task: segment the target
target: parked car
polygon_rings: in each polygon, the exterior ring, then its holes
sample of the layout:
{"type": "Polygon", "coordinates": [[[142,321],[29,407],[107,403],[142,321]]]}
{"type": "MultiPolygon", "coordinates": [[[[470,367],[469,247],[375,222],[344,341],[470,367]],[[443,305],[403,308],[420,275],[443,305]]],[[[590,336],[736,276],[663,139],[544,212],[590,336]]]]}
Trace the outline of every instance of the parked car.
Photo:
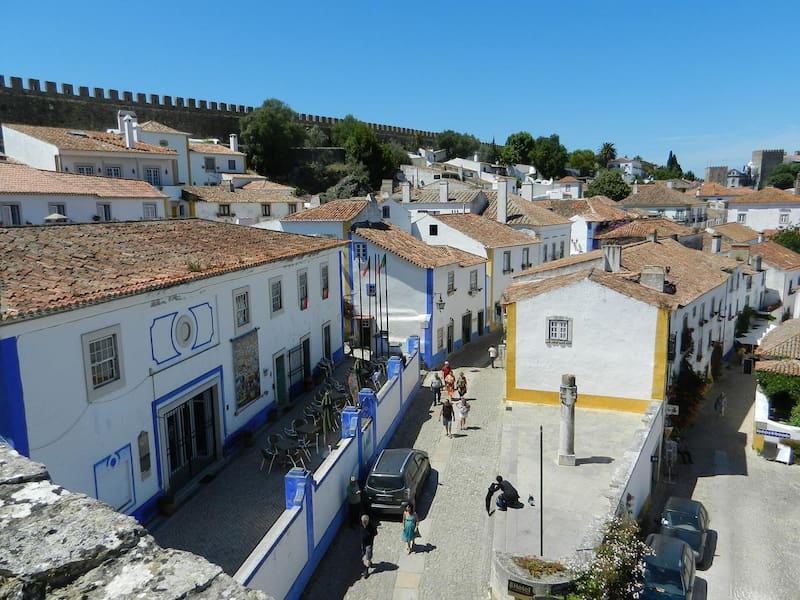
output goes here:
{"type": "Polygon", "coordinates": [[[402,513],[404,506],[409,502],[415,503],[431,470],[428,454],[422,451],[414,449],[384,449],[379,455],[368,475],[364,489],[369,505],[372,510],[390,513],[402,513]]]}
{"type": "Polygon", "coordinates": [[[693,551],[687,543],[677,538],[659,534],[650,534],[645,541],[652,548],[653,554],[644,556],[645,567],[644,574],[644,590],[640,598],[644,600],[692,600],[695,586],[695,561],[693,551]]]}
{"type": "Polygon", "coordinates": [[[661,516],[661,526],[660,533],[681,539],[689,544],[693,551],[696,563],[702,565],[705,554],[710,520],[707,511],[701,502],[685,498],[670,497],[667,501],[661,516]]]}

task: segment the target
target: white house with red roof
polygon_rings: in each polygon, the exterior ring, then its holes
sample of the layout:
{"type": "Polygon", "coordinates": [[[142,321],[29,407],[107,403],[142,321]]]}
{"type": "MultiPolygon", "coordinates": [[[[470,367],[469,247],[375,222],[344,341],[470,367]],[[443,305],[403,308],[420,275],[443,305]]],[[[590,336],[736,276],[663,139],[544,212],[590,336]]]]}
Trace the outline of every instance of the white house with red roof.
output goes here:
{"type": "Polygon", "coordinates": [[[169,197],[146,182],[138,180],[112,180],[105,177],[80,175],[36,169],[23,164],[0,162],[0,226],[14,226],[28,224],[38,225],[65,222],[120,221],[164,218],[169,205],[169,197]]]}
{"type": "Polygon", "coordinates": [[[343,358],[340,268],[342,241],[262,230],[196,219],[0,228],[0,250],[4,258],[0,270],[0,435],[20,453],[45,464],[55,483],[101,500],[146,522],[155,514],[157,499],[166,492],[184,490],[221,466],[246,431],[253,432],[278,408],[288,407],[306,387],[323,356],[338,362],[343,358]]]}
{"type": "Polygon", "coordinates": [[[725,203],[727,210],[726,222],[734,222],[746,225],[752,229],[761,232],[766,230],[783,229],[800,226],[800,196],[777,188],[765,188],[756,192],[728,199],[725,203]]]}
{"type": "Polygon", "coordinates": [[[781,313],[796,317],[800,311],[800,305],[797,301],[798,291],[800,291],[800,254],[771,240],[749,245],[749,256],[760,256],[762,266],[766,273],[766,292],[764,300],[764,305],[774,305],[780,303],[782,306],[781,313]]]}
{"type": "Polygon", "coordinates": [[[243,152],[239,151],[237,134],[230,134],[228,146],[213,140],[189,140],[189,162],[191,177],[189,183],[194,186],[213,185],[222,184],[224,175],[239,174],[245,174],[245,156],[243,152]]]}

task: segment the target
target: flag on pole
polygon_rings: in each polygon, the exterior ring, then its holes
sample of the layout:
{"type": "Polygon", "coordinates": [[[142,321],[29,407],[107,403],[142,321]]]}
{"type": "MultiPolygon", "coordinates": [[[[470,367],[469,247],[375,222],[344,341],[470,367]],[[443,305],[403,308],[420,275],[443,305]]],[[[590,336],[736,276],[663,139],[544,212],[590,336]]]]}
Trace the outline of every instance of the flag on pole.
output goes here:
{"type": "MultiPolygon", "coordinates": [[[[380,275],[382,267],[383,268],[385,268],[386,264],[386,254],[384,253],[382,259],[381,257],[380,263],[379,261],[376,268],[377,274],[378,275],[380,275]]],[[[376,263],[377,261],[377,255],[376,257],[376,263]]]]}
{"type": "Polygon", "coordinates": [[[370,265],[371,257],[368,257],[368,259],[361,273],[362,277],[367,275],[370,269],[370,265]]]}

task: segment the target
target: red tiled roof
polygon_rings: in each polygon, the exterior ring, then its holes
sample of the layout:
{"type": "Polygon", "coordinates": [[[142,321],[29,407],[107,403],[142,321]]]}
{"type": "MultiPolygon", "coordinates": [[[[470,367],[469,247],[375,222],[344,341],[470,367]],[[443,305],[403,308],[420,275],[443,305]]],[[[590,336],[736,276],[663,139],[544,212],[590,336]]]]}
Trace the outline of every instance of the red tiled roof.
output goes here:
{"type": "Polygon", "coordinates": [[[383,222],[370,227],[356,227],[353,232],[377,246],[420,268],[434,268],[454,264],[466,267],[486,262],[485,258],[448,246],[436,246],[430,245],[399,228],[387,223],[383,222]]]}
{"type": "MultiPolygon", "coordinates": [[[[486,193],[481,189],[452,189],[456,187],[454,186],[448,188],[448,204],[470,204],[482,193],[486,193]]],[[[421,189],[417,188],[411,190],[411,202],[426,203],[442,203],[440,193],[440,189],[438,186],[433,189],[421,189]]]]}
{"type": "Polygon", "coordinates": [[[750,251],[750,256],[761,255],[763,262],[786,271],[800,268],[800,254],[797,253],[771,240],[768,240],[761,243],[751,245],[749,249],[750,251]]]}
{"type": "Polygon", "coordinates": [[[760,342],[756,352],[758,356],[773,358],[789,359],[800,359],[800,319],[790,319],[781,323],[764,335],[760,342]]]}
{"type": "Polygon", "coordinates": [[[756,192],[732,199],[728,201],[728,206],[735,205],[768,204],[800,204],[800,197],[789,192],[775,188],[766,188],[756,192]]]}
{"type": "Polygon", "coordinates": [[[637,193],[632,193],[626,198],[619,202],[619,206],[630,207],[663,207],[668,206],[683,207],[702,204],[703,202],[676,190],[663,185],[653,184],[640,184],[633,189],[638,190],[637,193]]]}
{"type": "Polygon", "coordinates": [[[755,371],[769,372],[786,375],[796,376],[800,376],[800,361],[787,359],[788,360],[759,360],[755,362],[755,371]]]}
{"type": "Polygon", "coordinates": [[[95,196],[101,198],[166,198],[163,194],[145,181],[82,175],[41,170],[17,163],[0,162],[0,194],[82,195],[95,196]]]}
{"type": "Polygon", "coordinates": [[[583,263],[589,263],[603,259],[603,249],[598,249],[583,253],[567,256],[563,258],[543,263],[522,271],[512,277],[515,279],[537,274],[544,273],[573,265],[577,265],[583,263]]]}
{"type": "MultiPolygon", "coordinates": [[[[270,181],[266,179],[260,179],[258,180],[250,181],[241,188],[248,190],[252,189],[256,189],[282,191],[294,194],[295,188],[292,186],[285,185],[270,181]]],[[[236,179],[243,176],[237,174],[236,179]]]]}
{"type": "Polygon", "coordinates": [[[4,124],[4,126],[51,144],[62,150],[105,152],[143,153],[173,155],[177,154],[176,150],[138,141],[134,148],[128,148],[125,143],[125,136],[121,134],[84,130],[14,124],[4,124]]]}
{"type": "Polygon", "coordinates": [[[179,131],[159,122],[151,120],[145,122],[139,123],[140,130],[157,133],[190,135],[187,132],[179,131]]]}
{"type": "Polygon", "coordinates": [[[0,228],[0,251],[5,259],[0,264],[0,321],[28,318],[168,287],[344,245],[341,241],[195,219],[18,227],[0,228]]]}
{"type": "MultiPolygon", "coordinates": [[[[510,193],[507,198],[507,216],[506,225],[525,225],[538,226],[571,224],[569,220],[544,207],[536,201],[529,201],[520,196],[510,193]]],[[[497,191],[491,191],[484,192],[489,199],[489,203],[482,216],[497,220],[497,191]]]]}
{"type": "Polygon", "coordinates": [[[450,214],[438,214],[435,218],[481,243],[484,247],[490,248],[529,245],[541,242],[538,239],[491,219],[470,213],[452,213],[450,214]]]}
{"type": "Polygon", "coordinates": [[[567,219],[580,214],[586,221],[601,222],[623,220],[630,220],[630,215],[616,206],[616,202],[605,196],[595,196],[587,199],[561,200],[535,200],[536,204],[554,212],[567,219]]]}
{"type": "Polygon", "coordinates": [[[755,191],[751,188],[739,187],[730,188],[714,182],[705,182],[697,190],[690,190],[685,193],[700,197],[732,197],[741,196],[753,193],[755,191]]]}
{"type": "Polygon", "coordinates": [[[227,184],[215,186],[185,186],[182,190],[183,199],[223,204],[248,203],[254,204],[261,203],[290,203],[294,204],[302,202],[299,198],[280,192],[272,190],[256,190],[240,188],[235,188],[232,192],[227,184]]]}
{"type": "Polygon", "coordinates": [[[651,219],[639,219],[616,228],[596,236],[599,239],[624,239],[639,238],[644,239],[655,230],[657,234],[658,238],[666,238],[676,234],[680,236],[687,236],[695,233],[691,228],[668,219],[660,218],[653,218],[651,219]]]}
{"type": "Polygon", "coordinates": [[[189,143],[189,147],[190,151],[202,154],[218,154],[242,156],[245,153],[231,150],[229,147],[222,144],[206,143],[189,143]]]}
{"type": "Polygon", "coordinates": [[[712,226],[714,233],[718,233],[729,240],[735,243],[745,243],[757,240],[760,234],[756,231],[745,225],[735,222],[712,226]]]}
{"type": "Polygon", "coordinates": [[[322,221],[345,222],[350,221],[356,217],[367,207],[368,201],[364,199],[353,198],[351,199],[345,199],[335,200],[307,210],[290,215],[282,220],[289,221],[322,221]]]}

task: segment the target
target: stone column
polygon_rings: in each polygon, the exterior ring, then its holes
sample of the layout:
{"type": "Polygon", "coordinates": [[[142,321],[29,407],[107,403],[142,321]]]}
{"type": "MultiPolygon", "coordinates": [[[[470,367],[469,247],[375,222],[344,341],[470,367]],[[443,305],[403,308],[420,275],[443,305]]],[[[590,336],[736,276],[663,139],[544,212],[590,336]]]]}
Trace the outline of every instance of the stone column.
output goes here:
{"type": "Polygon", "coordinates": [[[574,448],[575,405],[577,398],[577,389],[574,375],[568,374],[563,374],[560,389],[561,414],[559,442],[558,465],[575,466],[576,462],[574,448]]]}

